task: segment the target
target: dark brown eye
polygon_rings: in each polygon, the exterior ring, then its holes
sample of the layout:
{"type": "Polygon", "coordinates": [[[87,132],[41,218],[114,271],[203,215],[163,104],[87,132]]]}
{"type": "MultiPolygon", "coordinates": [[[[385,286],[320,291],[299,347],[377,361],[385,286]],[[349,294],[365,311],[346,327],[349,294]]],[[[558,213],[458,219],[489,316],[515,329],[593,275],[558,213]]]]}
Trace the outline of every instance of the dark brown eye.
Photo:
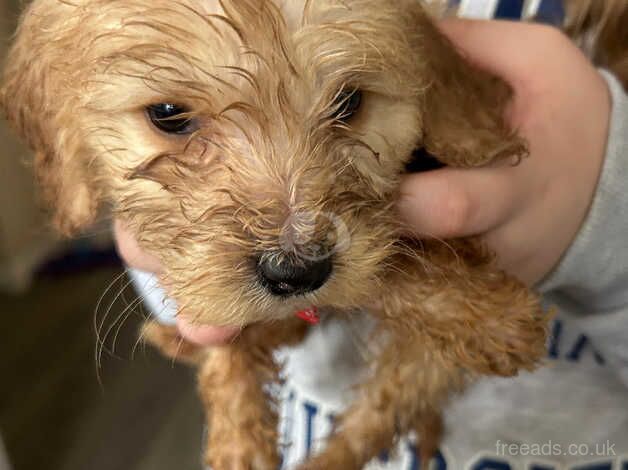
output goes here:
{"type": "Polygon", "coordinates": [[[347,89],[349,90],[344,90],[339,93],[336,99],[336,106],[335,117],[341,121],[346,122],[358,112],[362,103],[362,92],[358,89],[347,89]]]}
{"type": "Polygon", "coordinates": [[[160,130],[169,134],[189,134],[197,130],[197,125],[196,121],[187,115],[189,111],[182,106],[170,103],[161,103],[152,105],[146,108],[147,114],[153,125],[160,130]]]}

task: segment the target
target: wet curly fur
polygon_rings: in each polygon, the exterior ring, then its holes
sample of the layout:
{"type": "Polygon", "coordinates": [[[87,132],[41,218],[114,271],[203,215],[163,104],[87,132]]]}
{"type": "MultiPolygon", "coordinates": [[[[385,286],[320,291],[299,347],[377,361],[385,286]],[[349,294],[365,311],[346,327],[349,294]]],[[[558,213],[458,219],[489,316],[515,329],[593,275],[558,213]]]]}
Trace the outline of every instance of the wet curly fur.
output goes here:
{"type": "Polygon", "coordinates": [[[244,327],[234,343],[204,351],[191,345],[172,349],[175,332],[150,323],[144,333],[168,353],[180,354],[199,365],[199,390],[208,411],[207,463],[215,470],[238,469],[274,470],[278,467],[277,412],[269,386],[279,380],[280,365],[272,359],[276,348],[300,342],[307,333],[306,324],[294,318],[295,311],[314,305],[344,316],[363,308],[378,321],[371,371],[349,409],[341,416],[325,450],[302,464],[301,469],[359,469],[404,433],[418,432],[424,459],[437,447],[441,432],[440,413],[448,398],[481,375],[511,376],[536,366],[544,354],[546,320],[535,295],[519,282],[494,267],[491,257],[476,240],[412,240],[394,212],[399,180],[415,148],[424,148],[446,165],[471,168],[501,159],[510,165],[526,155],[525,143],[501,119],[511,91],[502,81],[469,65],[438,31],[421,5],[413,0],[36,0],[26,9],[6,66],[2,102],[10,121],[35,150],[37,174],[45,197],[55,208],[55,224],[68,235],[88,226],[104,205],[138,234],[139,244],[157,255],[165,269],[161,280],[181,306],[179,314],[199,323],[244,327]],[[333,275],[320,289],[296,297],[277,297],[258,281],[256,261],[260,256],[299,257],[312,246],[326,247],[333,258],[333,275]],[[144,112],[148,105],[165,102],[183,104],[198,127],[191,135],[166,135],[153,127],[144,112]],[[362,89],[363,101],[359,112],[346,122],[338,119],[339,98],[344,90],[362,89]]]}

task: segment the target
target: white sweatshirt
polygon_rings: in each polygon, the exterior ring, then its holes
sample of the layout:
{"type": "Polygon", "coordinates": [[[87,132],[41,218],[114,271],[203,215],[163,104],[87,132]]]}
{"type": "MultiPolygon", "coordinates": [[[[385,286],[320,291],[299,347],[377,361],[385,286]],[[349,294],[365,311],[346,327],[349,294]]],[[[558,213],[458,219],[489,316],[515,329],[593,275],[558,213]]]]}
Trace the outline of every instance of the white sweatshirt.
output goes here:
{"type": "MultiPolygon", "coordinates": [[[[446,412],[446,434],[438,456],[432,463],[432,470],[628,470],[628,194],[628,98],[615,78],[604,72],[612,93],[613,105],[610,135],[603,170],[592,207],[579,234],[555,271],[539,288],[547,302],[559,307],[560,313],[552,325],[547,365],[533,373],[527,373],[512,379],[484,379],[454,399],[446,412]]],[[[349,321],[323,315],[323,322],[313,329],[303,344],[282,354],[287,379],[283,399],[281,428],[285,470],[323,446],[336,415],[351,401],[351,389],[363,369],[360,340],[369,330],[368,317],[356,315],[349,321]]],[[[176,309],[149,275],[131,270],[136,285],[155,314],[165,322],[171,322],[176,309]]],[[[419,470],[412,437],[402,440],[397,449],[370,463],[368,469],[419,470]]]]}

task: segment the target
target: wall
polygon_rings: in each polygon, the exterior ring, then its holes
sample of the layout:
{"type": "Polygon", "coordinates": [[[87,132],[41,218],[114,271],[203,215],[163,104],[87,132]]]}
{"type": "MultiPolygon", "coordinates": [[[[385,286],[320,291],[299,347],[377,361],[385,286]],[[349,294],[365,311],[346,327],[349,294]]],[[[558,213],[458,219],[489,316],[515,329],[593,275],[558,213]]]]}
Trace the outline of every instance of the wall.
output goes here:
{"type": "MultiPolygon", "coordinates": [[[[23,290],[28,286],[33,267],[54,248],[56,242],[46,223],[46,217],[39,208],[31,171],[28,166],[29,153],[12,135],[5,122],[0,119],[0,290],[23,290]]],[[[0,0],[0,60],[4,61],[10,36],[14,30],[20,1],[0,0]]]]}

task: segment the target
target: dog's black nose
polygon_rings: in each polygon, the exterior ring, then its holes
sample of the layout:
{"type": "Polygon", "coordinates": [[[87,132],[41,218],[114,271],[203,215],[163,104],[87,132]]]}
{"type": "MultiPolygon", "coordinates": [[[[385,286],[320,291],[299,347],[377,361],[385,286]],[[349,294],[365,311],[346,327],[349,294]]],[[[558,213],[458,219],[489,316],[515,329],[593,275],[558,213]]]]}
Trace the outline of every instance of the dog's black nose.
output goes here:
{"type": "Polygon", "coordinates": [[[323,259],[311,260],[296,259],[285,256],[269,256],[261,259],[258,264],[258,275],[262,284],[273,294],[279,296],[289,296],[301,294],[314,291],[320,288],[328,279],[332,271],[332,260],[329,256],[323,259]]]}

